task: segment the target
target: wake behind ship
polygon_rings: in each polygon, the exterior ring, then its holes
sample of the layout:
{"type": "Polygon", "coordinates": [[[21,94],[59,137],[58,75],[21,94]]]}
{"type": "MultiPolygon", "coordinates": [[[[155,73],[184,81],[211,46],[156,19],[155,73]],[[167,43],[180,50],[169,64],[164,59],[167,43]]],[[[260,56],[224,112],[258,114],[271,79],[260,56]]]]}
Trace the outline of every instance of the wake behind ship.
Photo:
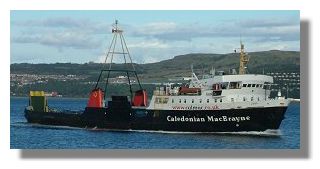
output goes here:
{"type": "Polygon", "coordinates": [[[30,91],[30,104],[25,110],[25,116],[28,122],[48,125],[69,126],[74,127],[131,130],[183,131],[190,132],[228,132],[251,131],[264,131],[270,129],[278,129],[283,119],[290,100],[290,99],[282,97],[280,92],[276,98],[270,98],[270,88],[273,83],[272,76],[253,74],[246,74],[246,66],[249,61],[249,56],[245,53],[243,44],[241,42],[240,55],[239,74],[234,70],[228,75],[221,71],[217,73],[213,70],[206,78],[199,79],[192,69],[190,82],[185,85],[168,83],[157,87],[148,104],[147,92],[141,85],[123,35],[123,30],[119,29],[117,20],[112,31],[114,36],[106,56],[105,64],[109,58],[111,61],[107,68],[101,70],[96,85],[90,94],[87,106],[82,112],[64,111],[59,111],[49,108],[48,104],[43,92],[39,91],[30,91]],[[110,74],[115,72],[122,73],[128,78],[128,86],[131,93],[127,96],[111,96],[111,101],[106,102],[110,74]],[[117,55],[121,55],[124,60],[125,69],[112,69],[112,64],[113,58],[117,55]],[[139,90],[134,92],[132,88],[132,80],[134,77],[139,85],[139,90]],[[115,51],[117,43],[120,43],[120,51],[115,51]]]}

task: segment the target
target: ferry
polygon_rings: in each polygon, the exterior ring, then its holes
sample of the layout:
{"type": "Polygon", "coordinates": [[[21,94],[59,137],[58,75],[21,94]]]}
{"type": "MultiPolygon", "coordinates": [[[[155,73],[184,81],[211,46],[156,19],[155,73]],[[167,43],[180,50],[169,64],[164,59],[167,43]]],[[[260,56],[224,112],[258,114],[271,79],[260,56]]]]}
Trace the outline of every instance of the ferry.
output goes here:
{"type": "Polygon", "coordinates": [[[190,83],[183,85],[168,83],[158,87],[154,90],[150,101],[148,101],[147,92],[141,85],[123,35],[123,30],[119,29],[117,20],[112,30],[113,36],[112,42],[106,55],[105,64],[109,58],[108,68],[101,70],[96,85],[89,95],[89,99],[85,110],[81,111],[60,111],[50,108],[42,91],[30,91],[30,97],[29,106],[25,108],[25,116],[28,122],[47,125],[67,126],[85,128],[95,128],[117,130],[140,130],[163,131],[194,132],[238,132],[255,131],[278,130],[285,115],[286,109],[292,99],[282,97],[280,91],[274,99],[270,97],[270,89],[273,82],[273,76],[258,74],[248,74],[246,67],[249,61],[249,56],[245,51],[242,42],[240,43],[239,66],[238,72],[234,69],[229,75],[221,71],[216,73],[214,70],[206,78],[199,79],[191,68],[191,74],[190,83]],[[121,72],[125,74],[128,79],[127,83],[130,89],[130,94],[123,96],[109,96],[107,92],[109,82],[108,80],[112,72],[121,72]],[[124,61],[127,68],[122,70],[116,69],[112,69],[112,60],[117,55],[123,55],[124,61]],[[139,85],[140,89],[136,91],[132,91],[132,75],[139,85]],[[115,51],[117,42],[121,44],[121,51],[115,51]],[[101,88],[102,83],[105,89],[101,88]],[[102,77],[107,76],[106,80],[102,77]]]}

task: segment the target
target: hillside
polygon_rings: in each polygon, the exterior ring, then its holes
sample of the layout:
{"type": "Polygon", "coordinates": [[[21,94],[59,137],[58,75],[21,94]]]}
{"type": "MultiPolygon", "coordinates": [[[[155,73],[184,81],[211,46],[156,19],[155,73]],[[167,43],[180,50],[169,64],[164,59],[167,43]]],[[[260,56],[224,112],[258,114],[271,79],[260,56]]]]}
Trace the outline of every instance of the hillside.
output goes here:
{"type": "MultiPolygon", "coordinates": [[[[189,76],[190,74],[190,67],[192,63],[194,69],[197,73],[208,72],[212,67],[218,70],[223,70],[227,71],[232,68],[238,68],[239,60],[239,54],[233,53],[229,54],[190,54],[175,56],[174,58],[154,63],[142,64],[135,64],[135,68],[144,81],[163,80],[174,77],[189,76]]],[[[249,53],[250,57],[250,61],[248,65],[248,71],[251,73],[262,73],[263,69],[266,72],[299,72],[300,66],[300,52],[290,51],[282,51],[272,50],[274,51],[255,52],[249,53]]],[[[11,64],[11,73],[20,74],[55,74],[66,75],[70,74],[75,75],[86,75],[91,79],[96,79],[100,71],[104,65],[100,63],[89,63],[81,64],[67,63],[45,64],[29,64],[23,63],[21,64],[11,64]]],[[[112,68],[123,68],[126,66],[122,64],[114,64],[112,68]]]]}
{"type": "MultiPolygon", "coordinates": [[[[71,97],[86,97],[95,84],[101,69],[110,66],[99,63],[88,63],[82,64],[66,63],[44,64],[31,64],[23,63],[21,64],[11,64],[10,69],[11,73],[10,88],[11,95],[20,96],[27,96],[30,90],[35,90],[56,91],[64,96],[71,97]]],[[[232,68],[238,70],[239,58],[239,54],[234,53],[226,54],[205,54],[196,53],[176,56],[171,59],[161,61],[156,63],[140,64],[134,64],[141,82],[149,84],[144,84],[144,88],[148,88],[151,96],[152,90],[155,86],[148,83],[163,82],[167,82],[171,79],[180,79],[183,77],[190,77],[191,73],[191,65],[193,65],[194,70],[197,75],[207,74],[213,68],[227,72],[232,68]]],[[[292,97],[299,98],[300,86],[300,52],[288,51],[282,51],[272,50],[274,51],[255,52],[249,53],[250,57],[250,61],[248,65],[248,72],[251,73],[277,73],[278,79],[275,76],[275,81],[279,86],[275,91],[280,88],[284,91],[286,89],[282,87],[288,84],[292,90],[292,97]]],[[[121,94],[127,87],[115,83],[108,93],[121,94]]],[[[128,65],[120,64],[113,64],[112,67],[116,69],[123,69],[128,65]]],[[[114,73],[109,76],[114,77],[125,74],[114,73]]],[[[107,78],[104,75],[102,79],[107,78]]]]}

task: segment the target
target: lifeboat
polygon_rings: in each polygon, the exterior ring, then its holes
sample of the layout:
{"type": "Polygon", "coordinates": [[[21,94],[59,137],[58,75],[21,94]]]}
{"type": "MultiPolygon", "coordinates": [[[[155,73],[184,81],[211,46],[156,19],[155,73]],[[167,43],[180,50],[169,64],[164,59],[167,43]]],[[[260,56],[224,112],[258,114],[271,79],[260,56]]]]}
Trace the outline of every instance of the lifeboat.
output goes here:
{"type": "Polygon", "coordinates": [[[201,89],[199,88],[190,88],[183,86],[181,88],[180,86],[179,93],[181,95],[196,94],[200,94],[201,93],[201,89]]]}

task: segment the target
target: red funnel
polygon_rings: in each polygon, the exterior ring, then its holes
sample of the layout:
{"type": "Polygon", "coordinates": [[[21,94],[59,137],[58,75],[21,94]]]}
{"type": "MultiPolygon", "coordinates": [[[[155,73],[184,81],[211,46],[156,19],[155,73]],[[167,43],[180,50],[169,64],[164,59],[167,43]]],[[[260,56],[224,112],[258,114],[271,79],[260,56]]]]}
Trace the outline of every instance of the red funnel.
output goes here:
{"type": "Polygon", "coordinates": [[[103,107],[104,98],[104,94],[102,90],[98,88],[99,89],[95,89],[91,91],[89,99],[87,106],[88,107],[96,107],[100,108],[103,107]]]}

